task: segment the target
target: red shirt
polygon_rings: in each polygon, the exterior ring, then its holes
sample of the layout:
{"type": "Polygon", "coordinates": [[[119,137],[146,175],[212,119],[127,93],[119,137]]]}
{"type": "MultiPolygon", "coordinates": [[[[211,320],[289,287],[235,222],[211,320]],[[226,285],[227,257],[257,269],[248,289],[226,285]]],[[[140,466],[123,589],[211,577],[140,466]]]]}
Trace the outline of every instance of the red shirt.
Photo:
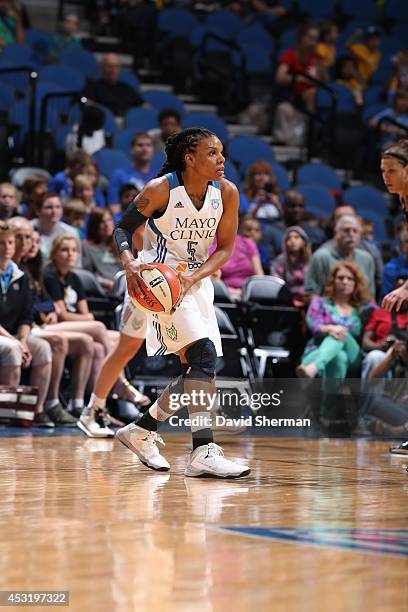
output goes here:
{"type": "MultiPolygon", "coordinates": [[[[365,331],[370,330],[374,330],[374,341],[379,344],[391,333],[392,325],[392,314],[384,309],[380,308],[373,311],[365,328],[365,331]]],[[[398,328],[405,329],[408,325],[408,314],[400,313],[396,313],[396,320],[398,328]]]]}
{"type": "MultiPolygon", "coordinates": [[[[284,52],[279,61],[279,65],[285,64],[289,66],[290,73],[295,74],[300,72],[304,72],[315,78],[318,78],[317,64],[321,62],[316,54],[309,54],[304,61],[301,61],[297,55],[295,48],[289,48],[284,52]]],[[[295,89],[296,95],[299,95],[305,91],[316,86],[310,82],[303,82],[299,83],[295,83],[295,89]]]]}

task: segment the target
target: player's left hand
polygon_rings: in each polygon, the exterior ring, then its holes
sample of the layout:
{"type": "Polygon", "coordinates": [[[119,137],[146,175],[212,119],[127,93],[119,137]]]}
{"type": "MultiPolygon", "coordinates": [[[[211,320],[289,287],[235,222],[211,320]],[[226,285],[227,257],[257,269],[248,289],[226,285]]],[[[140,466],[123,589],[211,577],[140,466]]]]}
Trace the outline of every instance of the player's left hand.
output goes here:
{"type": "Polygon", "coordinates": [[[191,276],[183,276],[182,273],[178,273],[178,276],[180,280],[181,285],[181,289],[180,296],[178,300],[174,306],[173,311],[179,306],[185,295],[189,290],[194,283],[194,281],[191,276]]]}
{"type": "Polygon", "coordinates": [[[386,295],[383,299],[382,304],[382,308],[390,312],[391,312],[393,308],[398,312],[403,304],[404,302],[408,300],[408,282],[406,281],[402,286],[386,295]]]}

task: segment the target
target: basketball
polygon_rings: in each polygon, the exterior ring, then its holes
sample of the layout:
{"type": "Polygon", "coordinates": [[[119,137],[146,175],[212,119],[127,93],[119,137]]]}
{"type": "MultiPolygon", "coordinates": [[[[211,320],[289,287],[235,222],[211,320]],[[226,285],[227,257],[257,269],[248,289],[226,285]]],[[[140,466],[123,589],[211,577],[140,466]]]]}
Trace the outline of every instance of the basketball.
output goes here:
{"type": "Polygon", "coordinates": [[[170,313],[175,304],[179,298],[181,290],[181,286],[180,281],[175,271],[165,264],[157,263],[154,269],[142,270],[141,275],[149,291],[143,295],[143,299],[138,296],[132,299],[136,306],[146,312],[161,313],[170,313]]]}

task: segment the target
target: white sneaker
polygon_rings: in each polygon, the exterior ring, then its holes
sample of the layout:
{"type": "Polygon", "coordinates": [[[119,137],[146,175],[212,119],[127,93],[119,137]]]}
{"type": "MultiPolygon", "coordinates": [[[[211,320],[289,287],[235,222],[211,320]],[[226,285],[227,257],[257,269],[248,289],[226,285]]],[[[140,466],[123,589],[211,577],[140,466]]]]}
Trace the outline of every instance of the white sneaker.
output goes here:
{"type": "Polygon", "coordinates": [[[250,468],[244,465],[239,464],[224,458],[224,453],[221,447],[214,443],[210,443],[207,445],[200,446],[191,453],[185,472],[185,476],[193,477],[204,476],[202,477],[236,478],[248,475],[250,472],[250,468]]]}
{"type": "Polygon", "coordinates": [[[116,435],[117,439],[128,448],[135,453],[143,464],[152,469],[159,471],[168,471],[170,466],[166,459],[160,453],[156,442],[166,445],[161,437],[154,431],[149,431],[138,426],[131,422],[130,424],[117,430],[116,435]]]}
{"type": "Polygon", "coordinates": [[[94,408],[89,409],[87,406],[83,411],[76,425],[90,438],[112,438],[115,434],[113,430],[108,427],[103,411],[99,410],[97,412],[94,408]]]}

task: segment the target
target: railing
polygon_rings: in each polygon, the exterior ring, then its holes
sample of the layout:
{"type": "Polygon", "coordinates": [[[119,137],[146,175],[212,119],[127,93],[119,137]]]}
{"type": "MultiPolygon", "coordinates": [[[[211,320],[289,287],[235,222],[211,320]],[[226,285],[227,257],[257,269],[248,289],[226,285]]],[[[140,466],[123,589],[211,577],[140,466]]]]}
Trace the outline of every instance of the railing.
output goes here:
{"type": "Polygon", "coordinates": [[[380,119],[376,127],[376,142],[379,143],[381,139],[381,128],[384,123],[390,123],[395,126],[404,131],[408,134],[408,127],[400,123],[395,119],[391,117],[387,117],[385,116],[380,119]]]}

